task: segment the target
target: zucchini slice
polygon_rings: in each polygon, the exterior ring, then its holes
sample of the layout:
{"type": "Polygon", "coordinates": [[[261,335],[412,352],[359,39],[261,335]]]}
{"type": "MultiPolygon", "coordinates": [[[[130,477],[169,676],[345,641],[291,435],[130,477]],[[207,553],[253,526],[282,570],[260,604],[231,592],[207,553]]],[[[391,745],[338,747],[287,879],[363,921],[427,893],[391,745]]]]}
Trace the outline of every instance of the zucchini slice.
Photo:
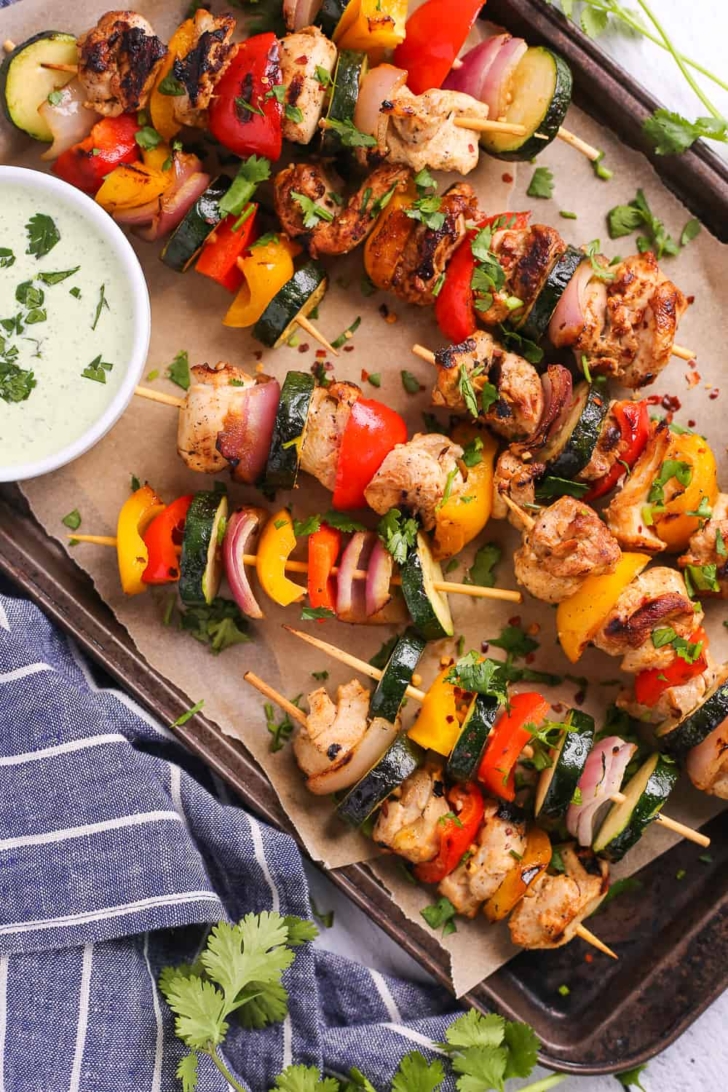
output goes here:
{"type": "Polygon", "coordinates": [[[379,760],[349,792],[339,804],[337,808],[337,815],[355,827],[360,827],[369,817],[402,782],[415,771],[422,761],[422,751],[417,745],[411,742],[405,734],[400,734],[379,760]]]}
{"type": "Polygon", "coordinates": [[[320,26],[323,32],[329,39],[333,39],[337,27],[345,10],[348,5],[348,0],[323,0],[319,12],[314,21],[316,25],[320,26]]]}
{"type": "Polygon", "coordinates": [[[564,253],[559,257],[549,273],[545,283],[532,306],[518,322],[512,323],[528,338],[538,343],[545,334],[557,304],[584,257],[583,252],[569,245],[564,253]]]}
{"type": "Polygon", "coordinates": [[[292,371],[287,374],[281,390],[264,478],[264,485],[267,490],[290,489],[295,488],[300,461],[300,452],[307,421],[310,402],[315,385],[314,377],[309,373],[292,371]]]}
{"type": "Polygon", "coordinates": [[[539,155],[555,138],[570,106],[572,91],[572,76],[569,67],[561,57],[543,45],[528,49],[515,70],[512,83],[512,98],[504,120],[526,126],[526,134],[521,136],[490,132],[480,134],[480,146],[493,157],[507,161],[529,160],[539,155]]]}
{"type": "Polygon", "coordinates": [[[227,494],[216,491],[203,491],[195,494],[187,514],[184,531],[180,564],[179,593],[183,603],[191,605],[210,604],[218,593],[223,572],[222,553],[222,544],[228,512],[227,494]]]}
{"type": "Polygon", "coordinates": [[[552,765],[542,771],[535,795],[534,813],[536,817],[540,815],[550,818],[559,818],[565,814],[571,802],[594,741],[594,718],[580,710],[571,709],[567,718],[570,730],[564,731],[557,746],[552,752],[552,765]]]}
{"type": "Polygon", "coordinates": [[[568,416],[564,424],[539,454],[539,460],[546,462],[546,475],[571,480],[588,464],[598,440],[603,422],[609,407],[609,400],[603,384],[583,382],[576,387],[568,416]]]}
{"type": "Polygon", "coordinates": [[[684,718],[671,731],[668,725],[657,729],[656,734],[660,740],[661,749],[678,758],[684,757],[689,750],[703,742],[728,716],[728,682],[724,673],[714,685],[701,704],[684,718]]]}
{"type": "Polygon", "coordinates": [[[645,830],[665,804],[679,776],[678,768],[675,763],[656,752],[645,761],[623,790],[625,801],[612,806],[601,826],[593,845],[594,852],[614,862],[618,861],[638,842],[645,830]]]}
{"type": "Polygon", "coordinates": [[[391,723],[395,722],[407,688],[411,682],[413,674],[425,649],[426,643],[412,628],[408,628],[398,639],[385,667],[381,678],[371,698],[369,709],[369,718],[381,717],[391,723]]]}
{"type": "Polygon", "coordinates": [[[220,210],[220,201],[231,185],[231,179],[223,175],[215,179],[193,205],[165,244],[160,256],[165,265],[178,272],[186,272],[215,228],[226,217],[220,210]]]}
{"type": "Polygon", "coordinates": [[[470,781],[475,779],[490,732],[498,716],[501,706],[497,699],[482,695],[476,695],[471,703],[464,719],[460,734],[449,757],[446,768],[447,775],[455,781],[470,781]]]}
{"type": "Polygon", "coordinates": [[[414,625],[426,640],[436,640],[453,635],[454,629],[448,601],[446,595],[437,590],[434,585],[444,580],[440,563],[435,559],[423,532],[418,532],[416,546],[410,550],[407,560],[401,570],[401,581],[403,594],[414,625]]]}
{"type": "MultiPolygon", "coordinates": [[[[362,81],[368,70],[368,58],[366,53],[342,49],[338,57],[326,119],[352,123],[362,81]]],[[[340,136],[334,130],[324,128],[322,135],[321,149],[323,156],[336,156],[343,148],[340,136]]]]}
{"type": "Polygon", "coordinates": [[[306,317],[322,300],[327,288],[327,278],[324,269],[314,261],[309,261],[297,271],[294,275],[274,296],[253,328],[253,336],[268,348],[278,348],[288,340],[294,332],[297,317],[306,317]]]}
{"type": "Polygon", "coordinates": [[[58,31],[45,31],[35,35],[14,48],[5,58],[0,68],[0,100],[5,115],[13,126],[36,140],[51,143],[53,136],[44,119],[39,115],[38,110],[50,93],[61,88],[73,78],[72,73],[41,67],[47,63],[76,65],[78,61],[77,43],[74,35],[58,31]]]}

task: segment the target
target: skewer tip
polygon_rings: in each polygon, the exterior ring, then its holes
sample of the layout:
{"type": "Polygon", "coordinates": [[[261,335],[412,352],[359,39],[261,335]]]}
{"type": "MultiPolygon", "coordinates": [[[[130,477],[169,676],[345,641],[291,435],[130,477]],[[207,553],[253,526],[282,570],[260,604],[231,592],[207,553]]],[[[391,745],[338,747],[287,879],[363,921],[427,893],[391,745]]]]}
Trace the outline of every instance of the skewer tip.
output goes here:
{"type": "Polygon", "coordinates": [[[576,928],[575,933],[584,941],[604,954],[615,960],[619,959],[618,955],[599,938],[582,924],[576,928]]]}

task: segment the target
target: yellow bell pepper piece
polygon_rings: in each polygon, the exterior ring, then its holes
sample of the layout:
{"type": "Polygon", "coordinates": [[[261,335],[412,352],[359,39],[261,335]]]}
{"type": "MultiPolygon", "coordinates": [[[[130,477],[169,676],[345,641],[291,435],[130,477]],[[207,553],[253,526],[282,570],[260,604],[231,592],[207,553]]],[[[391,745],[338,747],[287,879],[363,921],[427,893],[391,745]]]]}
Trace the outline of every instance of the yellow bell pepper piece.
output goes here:
{"type": "Polygon", "coordinates": [[[356,50],[372,54],[378,59],[382,50],[393,49],[404,40],[408,5],[406,0],[350,0],[345,9],[333,35],[333,40],[340,50],[356,50]]]}
{"type": "Polygon", "coordinates": [[[195,19],[188,19],[179,27],[170,40],[168,47],[168,53],[161,66],[149,101],[149,109],[152,125],[166,141],[175,137],[182,127],[176,120],[174,114],[175,96],[165,95],[159,89],[163,80],[170,75],[175,59],[185,56],[196,42],[195,19]]]}
{"type": "Polygon", "coordinates": [[[558,605],[556,616],[558,637],[564,653],[572,663],[576,663],[616,603],[621,594],[650,561],[650,555],[624,552],[621,556],[614,573],[588,576],[576,593],[558,605]]]}
{"type": "Polygon", "coordinates": [[[680,434],[672,434],[665,460],[674,460],[689,464],[693,473],[687,486],[683,485],[674,477],[669,479],[664,486],[665,511],[653,510],[654,530],[670,552],[682,552],[687,549],[690,538],[700,527],[700,518],[686,513],[697,511],[704,498],[711,509],[715,503],[718,495],[717,469],[715,457],[705,438],[693,433],[680,434]]]}
{"type": "Polygon", "coordinates": [[[141,155],[144,166],[155,171],[163,171],[165,163],[169,162],[171,167],[172,154],[172,150],[168,144],[161,142],[156,147],[147,149],[142,149],[141,155]]]}
{"type": "Polygon", "coordinates": [[[165,506],[150,485],[146,484],[131,495],[123,505],[119,513],[117,524],[117,553],[121,584],[126,595],[134,595],[145,591],[147,587],[141,579],[149,561],[148,550],[143,540],[143,536],[154,518],[164,510],[165,506]]]}
{"type": "Polygon", "coordinates": [[[432,750],[444,756],[449,756],[460,733],[461,723],[458,711],[455,685],[445,680],[451,669],[450,665],[442,670],[428,691],[415,722],[408,732],[409,737],[424,748],[432,750]]]}
{"type": "Polygon", "coordinates": [[[552,856],[552,847],[550,839],[546,832],[534,826],[528,833],[525,852],[515,867],[511,868],[503,881],[494,893],[486,902],[483,909],[486,916],[492,922],[504,919],[526,894],[535,881],[548,867],[552,856]]]}
{"type": "Polygon", "coordinates": [[[471,467],[465,467],[467,474],[467,487],[462,494],[449,499],[437,510],[434,539],[435,555],[438,559],[451,557],[457,554],[483,530],[491,514],[493,494],[494,464],[498,448],[496,440],[487,432],[474,424],[464,423],[457,426],[452,433],[452,439],[464,448],[478,438],[483,445],[479,450],[481,461],[471,467]]]}
{"type": "Polygon", "coordinates": [[[148,167],[143,163],[122,164],[113,170],[105,179],[96,195],[95,200],[108,212],[139,207],[162,195],[172,183],[173,179],[172,173],[148,167]]]}
{"type": "Polygon", "coordinates": [[[226,326],[240,328],[254,325],[275,295],[294,275],[293,257],[300,251],[300,247],[285,238],[252,248],[249,255],[243,258],[240,267],[245,279],[235,299],[228,310],[223,321],[226,326]]]}
{"type": "Polygon", "coordinates": [[[296,545],[292,518],[287,510],[283,509],[272,517],[265,526],[259,539],[256,563],[256,570],[260,584],[269,597],[282,606],[287,606],[302,599],[305,594],[305,589],[288,579],[285,573],[285,565],[296,545]]]}
{"type": "Polygon", "coordinates": [[[376,286],[384,290],[391,288],[392,282],[407,242],[416,228],[416,221],[406,216],[405,211],[417,198],[417,192],[414,184],[410,183],[405,191],[396,191],[378,218],[376,226],[366,241],[364,249],[364,264],[367,275],[376,286]]]}

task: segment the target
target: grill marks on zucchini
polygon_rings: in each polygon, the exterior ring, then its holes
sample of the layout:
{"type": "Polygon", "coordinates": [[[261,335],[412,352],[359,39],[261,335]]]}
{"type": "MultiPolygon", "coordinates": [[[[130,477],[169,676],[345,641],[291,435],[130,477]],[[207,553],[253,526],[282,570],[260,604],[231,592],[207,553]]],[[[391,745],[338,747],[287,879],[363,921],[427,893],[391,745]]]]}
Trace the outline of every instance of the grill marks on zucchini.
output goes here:
{"type": "Polygon", "coordinates": [[[228,512],[228,500],[226,494],[215,491],[205,491],[196,493],[186,516],[180,563],[179,593],[183,603],[190,605],[210,604],[218,592],[222,576],[222,540],[228,512]]]}
{"type": "Polygon", "coordinates": [[[700,706],[685,717],[671,730],[667,729],[657,730],[662,750],[678,758],[684,757],[688,751],[702,743],[728,716],[728,681],[724,675],[716,682],[700,706]]]}
{"type": "Polygon", "coordinates": [[[265,474],[265,488],[272,492],[278,489],[291,489],[295,486],[300,462],[300,454],[307,421],[310,403],[315,384],[314,377],[309,373],[293,371],[288,373],[282,386],[265,474]]]}
{"type": "Polygon", "coordinates": [[[326,294],[327,278],[324,269],[314,261],[309,261],[297,271],[294,275],[274,296],[253,328],[253,336],[268,348],[278,348],[287,341],[295,331],[296,320],[299,316],[306,317],[316,308],[326,294]]]}
{"type": "Polygon", "coordinates": [[[398,639],[383,672],[382,676],[371,698],[369,709],[369,718],[381,717],[393,724],[396,719],[407,689],[411,683],[412,677],[426,646],[426,641],[409,627],[398,639]]]}
{"type": "Polygon", "coordinates": [[[568,417],[553,439],[539,454],[539,459],[546,462],[546,475],[565,479],[573,479],[589,462],[598,441],[604,419],[608,413],[609,402],[602,384],[590,384],[585,382],[578,385],[575,391],[568,417]]]}
{"type": "Polygon", "coordinates": [[[354,827],[360,827],[379,806],[418,768],[422,760],[422,751],[404,734],[400,734],[394,741],[380,759],[370,770],[350,791],[337,807],[337,814],[354,827]]]}
{"type": "Polygon", "coordinates": [[[542,289],[531,308],[522,321],[514,323],[524,336],[536,342],[540,341],[545,334],[554,311],[561,297],[584,257],[583,252],[569,245],[566,250],[557,260],[550,272],[542,289]]]}
{"type": "Polygon", "coordinates": [[[665,804],[679,776],[678,767],[670,760],[656,752],[646,760],[622,791],[626,799],[621,803],[614,804],[608,813],[593,843],[594,852],[614,862],[618,861],[638,842],[645,830],[665,804]]]}
{"type": "Polygon", "coordinates": [[[169,238],[160,255],[162,261],[170,268],[178,272],[186,272],[216,227],[225,217],[220,210],[220,201],[231,185],[231,180],[226,176],[217,177],[198,199],[169,238]]]}
{"type": "Polygon", "coordinates": [[[567,718],[571,731],[564,730],[557,746],[551,753],[552,765],[542,771],[537,788],[534,806],[535,816],[543,815],[548,818],[558,819],[565,814],[573,798],[593,743],[595,727],[593,718],[580,710],[571,709],[567,718]]]}

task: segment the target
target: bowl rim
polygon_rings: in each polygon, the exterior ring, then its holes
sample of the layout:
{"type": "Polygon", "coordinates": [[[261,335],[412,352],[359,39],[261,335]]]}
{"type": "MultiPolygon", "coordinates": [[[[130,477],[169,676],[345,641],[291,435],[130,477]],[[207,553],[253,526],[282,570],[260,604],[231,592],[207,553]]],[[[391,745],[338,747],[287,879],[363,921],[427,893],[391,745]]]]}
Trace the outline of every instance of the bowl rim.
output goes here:
{"type": "Polygon", "coordinates": [[[30,168],[0,164],[0,188],[7,183],[20,183],[37,191],[42,191],[61,204],[71,207],[96,228],[112,252],[119,276],[126,280],[132,295],[133,327],[125,363],[126,370],[121,384],[101,414],[81,436],[52,454],[29,462],[0,467],[0,482],[19,481],[41,476],[65,466],[87,452],[99,442],[117,422],[131,401],[146,364],[151,335],[151,308],[148,287],[139,261],[129,241],[111,216],[89,196],[62,180],[30,168]]]}

